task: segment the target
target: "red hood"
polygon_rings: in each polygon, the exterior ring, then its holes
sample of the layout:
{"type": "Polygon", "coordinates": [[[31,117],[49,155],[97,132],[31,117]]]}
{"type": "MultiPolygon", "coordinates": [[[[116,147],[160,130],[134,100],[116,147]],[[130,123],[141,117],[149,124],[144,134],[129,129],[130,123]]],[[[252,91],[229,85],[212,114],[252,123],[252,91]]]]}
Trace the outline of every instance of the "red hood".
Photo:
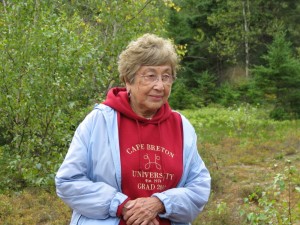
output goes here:
{"type": "Polygon", "coordinates": [[[145,123],[150,123],[155,124],[160,123],[168,118],[172,112],[170,107],[168,103],[165,103],[158,111],[151,120],[138,116],[132,109],[130,105],[129,100],[127,93],[126,88],[123,88],[115,87],[111,89],[110,89],[107,95],[107,97],[103,104],[107,105],[126,116],[126,117],[145,123]]]}

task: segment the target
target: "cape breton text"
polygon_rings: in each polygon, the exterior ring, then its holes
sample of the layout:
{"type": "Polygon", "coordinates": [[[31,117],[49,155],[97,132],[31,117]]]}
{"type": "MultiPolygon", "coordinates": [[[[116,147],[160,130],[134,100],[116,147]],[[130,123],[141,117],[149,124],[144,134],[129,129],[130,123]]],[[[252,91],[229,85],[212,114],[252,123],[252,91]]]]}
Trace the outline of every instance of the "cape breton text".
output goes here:
{"type": "Polygon", "coordinates": [[[148,144],[137,144],[133,146],[130,146],[132,147],[126,149],[126,151],[128,154],[132,154],[133,153],[141,150],[145,150],[156,151],[161,152],[173,158],[174,158],[174,153],[165,148],[161,146],[154,145],[148,144]]]}

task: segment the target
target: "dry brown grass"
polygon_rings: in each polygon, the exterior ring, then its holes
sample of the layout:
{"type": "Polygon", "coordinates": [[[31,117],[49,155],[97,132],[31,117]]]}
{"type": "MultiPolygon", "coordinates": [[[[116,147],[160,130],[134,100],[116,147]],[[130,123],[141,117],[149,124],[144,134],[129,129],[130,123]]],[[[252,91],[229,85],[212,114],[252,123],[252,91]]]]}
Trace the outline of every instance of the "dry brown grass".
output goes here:
{"type": "Polygon", "coordinates": [[[27,189],[20,192],[9,193],[0,195],[0,224],[3,225],[64,225],[69,224],[70,215],[70,211],[68,207],[59,199],[57,197],[54,191],[48,191],[43,189],[35,188],[27,189]]]}
{"type": "MultiPolygon", "coordinates": [[[[283,173],[288,159],[295,168],[300,168],[300,136],[292,132],[287,134],[279,140],[267,140],[258,142],[250,139],[225,138],[218,144],[205,143],[199,146],[199,149],[203,151],[205,160],[212,176],[212,187],[213,191],[208,204],[202,213],[198,217],[194,224],[199,225],[238,225],[247,224],[244,217],[239,213],[243,204],[243,199],[255,192],[259,198],[264,189],[272,184],[277,173],[283,173]],[[220,210],[220,203],[225,204],[227,210],[220,210]]],[[[300,204],[300,194],[293,190],[291,198],[291,207],[297,207],[297,204],[300,204]]],[[[296,174],[298,185],[300,187],[300,177],[296,174]]],[[[282,197],[288,199],[287,192],[282,197]]],[[[257,199],[252,200],[257,202],[257,199]]]]}

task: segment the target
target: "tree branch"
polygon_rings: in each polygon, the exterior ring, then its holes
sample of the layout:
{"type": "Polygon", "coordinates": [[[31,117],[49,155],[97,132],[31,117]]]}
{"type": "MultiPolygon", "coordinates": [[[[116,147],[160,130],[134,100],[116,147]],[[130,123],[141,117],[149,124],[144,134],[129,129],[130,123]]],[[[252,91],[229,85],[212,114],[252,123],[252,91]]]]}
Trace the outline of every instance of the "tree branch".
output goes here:
{"type": "Polygon", "coordinates": [[[145,4],[138,12],[136,15],[128,20],[125,20],[121,25],[125,24],[123,23],[128,23],[135,19],[147,6],[147,5],[151,3],[152,0],[148,0],[145,4]]]}
{"type": "Polygon", "coordinates": [[[7,14],[6,7],[7,6],[5,0],[2,0],[3,6],[4,6],[4,10],[5,14],[7,14]]]}

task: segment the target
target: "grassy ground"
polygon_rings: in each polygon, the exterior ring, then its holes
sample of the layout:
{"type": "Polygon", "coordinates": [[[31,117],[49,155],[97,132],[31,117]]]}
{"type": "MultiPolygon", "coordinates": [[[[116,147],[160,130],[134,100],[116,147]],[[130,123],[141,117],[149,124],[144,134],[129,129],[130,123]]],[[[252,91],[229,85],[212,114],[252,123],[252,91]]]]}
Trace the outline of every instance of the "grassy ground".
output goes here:
{"type": "Polygon", "coordinates": [[[212,175],[212,185],[213,191],[209,202],[207,206],[194,223],[198,225],[215,225],[270,224],[300,224],[300,193],[295,190],[300,187],[300,121],[284,121],[280,122],[269,120],[266,111],[254,108],[242,107],[228,110],[220,109],[206,109],[199,111],[188,111],[184,112],[195,126],[200,140],[199,149],[212,175]],[[244,199],[248,200],[246,205],[244,199]]]}
{"type": "MultiPolygon", "coordinates": [[[[182,113],[188,117],[198,133],[199,141],[199,150],[211,173],[213,190],[208,204],[203,211],[193,223],[195,225],[232,225],[255,224],[289,224],[290,219],[294,225],[300,224],[300,192],[295,191],[300,185],[300,121],[284,121],[280,122],[272,121],[267,118],[267,111],[246,106],[232,109],[210,108],[194,111],[183,111],[182,113]],[[249,200],[246,204],[245,199],[249,200]]],[[[53,189],[49,190],[34,188],[28,188],[18,192],[9,191],[0,195],[0,225],[30,225],[34,224],[41,225],[51,224],[58,225],[68,224],[71,212],[69,208],[58,199],[53,189]]]]}
{"type": "Polygon", "coordinates": [[[36,188],[27,188],[19,192],[14,192],[2,194],[0,196],[0,224],[3,225],[65,225],[69,224],[70,214],[71,213],[68,207],[61,201],[57,198],[53,190],[50,191],[48,190],[36,188]]]}

